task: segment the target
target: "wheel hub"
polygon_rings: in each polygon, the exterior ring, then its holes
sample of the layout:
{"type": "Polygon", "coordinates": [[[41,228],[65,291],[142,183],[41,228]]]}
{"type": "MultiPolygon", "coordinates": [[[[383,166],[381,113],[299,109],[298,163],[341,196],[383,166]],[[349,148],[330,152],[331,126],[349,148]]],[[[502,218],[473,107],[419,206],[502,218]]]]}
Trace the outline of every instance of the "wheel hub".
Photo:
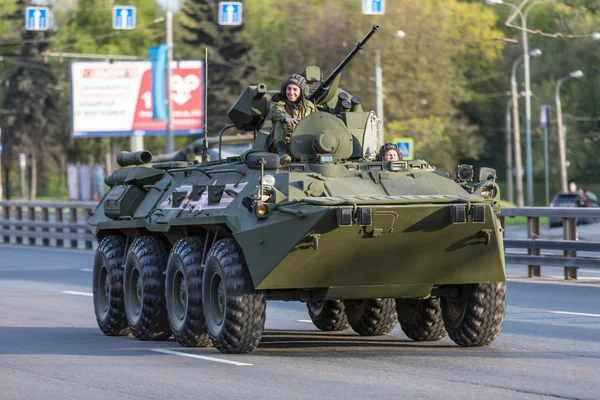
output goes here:
{"type": "Polygon", "coordinates": [[[218,273],[214,273],[211,280],[210,287],[211,288],[210,292],[212,317],[216,325],[221,325],[223,321],[225,312],[225,308],[226,296],[224,283],[219,274],[218,273]]]}
{"type": "Polygon", "coordinates": [[[187,309],[187,286],[185,278],[182,272],[179,269],[175,274],[173,282],[173,294],[174,316],[178,323],[181,323],[185,318],[186,313],[187,309]]]}
{"type": "Polygon", "coordinates": [[[134,268],[131,273],[130,289],[131,310],[136,316],[140,314],[142,305],[143,289],[143,285],[141,277],[138,268],[134,268]]]}
{"type": "Polygon", "coordinates": [[[103,312],[107,312],[109,303],[110,293],[110,278],[106,266],[102,266],[99,273],[98,279],[99,285],[103,285],[98,289],[100,289],[98,294],[100,306],[103,312]]]}

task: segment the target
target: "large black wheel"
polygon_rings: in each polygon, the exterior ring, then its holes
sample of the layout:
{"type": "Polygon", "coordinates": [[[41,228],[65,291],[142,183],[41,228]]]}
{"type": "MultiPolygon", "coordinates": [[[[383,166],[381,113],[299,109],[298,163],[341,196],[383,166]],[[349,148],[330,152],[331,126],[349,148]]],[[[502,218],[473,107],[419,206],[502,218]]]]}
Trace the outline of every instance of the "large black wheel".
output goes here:
{"type": "Polygon", "coordinates": [[[397,315],[395,307],[395,300],[386,298],[373,298],[375,299],[353,300],[348,300],[344,301],[347,316],[350,325],[355,332],[363,336],[376,336],[385,335],[391,332],[394,328],[397,322],[397,315]]]}
{"type": "Polygon", "coordinates": [[[328,300],[324,301],[311,301],[307,302],[307,306],[310,318],[315,326],[322,331],[340,331],[347,330],[349,327],[348,319],[345,312],[344,302],[339,300],[328,300]]]}
{"type": "Polygon", "coordinates": [[[446,330],[450,338],[459,346],[468,347],[485,346],[489,344],[498,336],[504,319],[506,304],[506,283],[481,283],[479,284],[460,285],[458,295],[451,297],[442,297],[442,314],[446,330]]]}
{"type": "Polygon", "coordinates": [[[206,324],[211,341],[216,348],[223,353],[247,353],[252,351],[258,346],[263,334],[266,312],[266,295],[255,290],[243,253],[238,243],[232,237],[218,240],[211,249],[207,260],[203,276],[202,299],[206,324]]]}
{"type": "Polygon", "coordinates": [[[125,268],[124,283],[125,312],[129,326],[135,337],[141,340],[165,340],[171,336],[165,302],[165,273],[169,250],[168,244],[158,237],[148,236],[143,236],[135,239],[132,243],[128,254],[125,268]]]}
{"type": "Polygon", "coordinates": [[[203,273],[202,260],[204,241],[201,237],[187,237],[176,242],[169,256],[166,275],[166,303],[169,325],[174,337],[184,347],[208,347],[211,343],[205,323],[202,301],[202,285],[203,273]]]}
{"type": "Polygon", "coordinates": [[[431,297],[431,298],[419,300],[407,299],[396,299],[396,310],[398,315],[398,319],[402,330],[410,339],[417,341],[436,341],[440,340],[446,336],[439,297],[431,297]]]}
{"type": "Polygon", "coordinates": [[[126,241],[126,237],[115,235],[105,237],[100,243],[95,256],[93,272],[93,297],[95,313],[98,325],[101,331],[108,336],[125,336],[131,334],[125,314],[123,299],[123,269],[122,264],[125,251],[126,241]]]}

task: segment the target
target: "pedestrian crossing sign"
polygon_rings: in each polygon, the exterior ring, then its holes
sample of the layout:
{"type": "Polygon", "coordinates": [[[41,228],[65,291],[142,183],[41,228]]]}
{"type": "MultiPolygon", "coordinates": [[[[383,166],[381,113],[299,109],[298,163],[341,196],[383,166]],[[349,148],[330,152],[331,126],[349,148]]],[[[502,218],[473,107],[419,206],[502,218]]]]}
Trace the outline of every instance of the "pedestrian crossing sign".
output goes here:
{"type": "Polygon", "coordinates": [[[410,160],[414,159],[414,143],[413,138],[395,138],[393,142],[396,144],[404,160],[410,160]]]}

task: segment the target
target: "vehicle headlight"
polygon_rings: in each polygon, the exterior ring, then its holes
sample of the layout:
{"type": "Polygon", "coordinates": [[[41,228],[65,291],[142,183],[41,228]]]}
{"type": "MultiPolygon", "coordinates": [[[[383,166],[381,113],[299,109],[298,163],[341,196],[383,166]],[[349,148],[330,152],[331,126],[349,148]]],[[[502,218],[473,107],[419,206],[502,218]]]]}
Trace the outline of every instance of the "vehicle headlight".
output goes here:
{"type": "Polygon", "coordinates": [[[273,187],[275,184],[275,177],[272,175],[267,174],[263,176],[261,180],[261,185],[265,186],[269,186],[273,187]]]}

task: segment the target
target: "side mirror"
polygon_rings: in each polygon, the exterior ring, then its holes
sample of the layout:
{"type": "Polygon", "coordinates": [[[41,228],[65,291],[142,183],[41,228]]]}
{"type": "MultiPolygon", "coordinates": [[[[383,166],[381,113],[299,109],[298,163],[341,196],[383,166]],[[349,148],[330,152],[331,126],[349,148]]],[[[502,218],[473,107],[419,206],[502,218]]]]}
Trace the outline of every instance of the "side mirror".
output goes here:
{"type": "Polygon", "coordinates": [[[261,160],[264,165],[264,170],[271,169],[278,169],[280,166],[280,159],[278,155],[274,153],[266,152],[252,152],[246,155],[246,163],[249,169],[261,169],[261,160]]]}
{"type": "Polygon", "coordinates": [[[481,167],[479,171],[479,180],[480,182],[491,181],[496,181],[497,177],[496,170],[492,168],[485,167],[481,167]]]}

